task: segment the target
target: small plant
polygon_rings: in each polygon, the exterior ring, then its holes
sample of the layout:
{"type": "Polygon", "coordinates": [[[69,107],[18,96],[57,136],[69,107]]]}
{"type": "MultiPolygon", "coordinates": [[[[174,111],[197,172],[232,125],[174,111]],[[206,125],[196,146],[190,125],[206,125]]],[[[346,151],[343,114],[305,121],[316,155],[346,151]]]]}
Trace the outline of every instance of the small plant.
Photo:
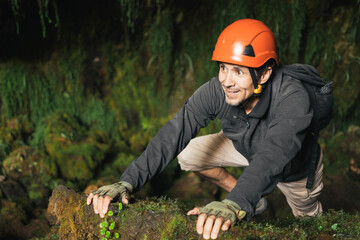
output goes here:
{"type": "Polygon", "coordinates": [[[338,224],[336,223],[332,225],[331,228],[331,229],[335,231],[339,230],[338,224]]]}
{"type": "MultiPolygon", "coordinates": [[[[108,220],[105,216],[103,223],[102,221],[100,224],[100,229],[101,227],[100,233],[103,237],[102,236],[101,240],[108,240],[115,239],[119,239],[120,235],[118,232],[113,233],[116,223],[113,219],[109,223],[108,220]]],[[[110,217],[114,215],[115,214],[111,211],[108,211],[107,216],[110,217]]],[[[118,206],[119,212],[122,210],[122,203],[119,203],[119,208],[118,206]]]]}

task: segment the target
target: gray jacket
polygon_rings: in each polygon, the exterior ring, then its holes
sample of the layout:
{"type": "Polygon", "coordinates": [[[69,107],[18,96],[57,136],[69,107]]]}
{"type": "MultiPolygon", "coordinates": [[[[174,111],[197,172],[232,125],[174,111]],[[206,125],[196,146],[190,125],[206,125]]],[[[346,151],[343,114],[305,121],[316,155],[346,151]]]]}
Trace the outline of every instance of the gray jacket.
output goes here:
{"type": "Polygon", "coordinates": [[[249,220],[254,214],[255,207],[261,197],[270,193],[279,181],[284,182],[295,181],[306,177],[309,173],[309,156],[318,146],[317,142],[312,140],[312,136],[307,130],[311,122],[313,115],[308,94],[300,81],[288,76],[280,77],[281,71],[280,67],[264,90],[259,101],[249,115],[245,114],[244,109],[227,104],[223,90],[217,77],[212,79],[200,87],[185,103],[175,117],[165,124],[149,144],[144,152],[132,162],[123,174],[121,180],[130,183],[135,189],[139,189],[156,174],[160,173],[187,145],[191,139],[195,137],[201,128],[206,127],[210,120],[220,119],[225,136],[232,140],[236,149],[249,160],[249,164],[237,181],[236,187],[225,197],[235,202],[247,212],[246,219],[249,220]],[[275,80],[282,81],[275,99],[271,99],[272,89],[275,80]]]}

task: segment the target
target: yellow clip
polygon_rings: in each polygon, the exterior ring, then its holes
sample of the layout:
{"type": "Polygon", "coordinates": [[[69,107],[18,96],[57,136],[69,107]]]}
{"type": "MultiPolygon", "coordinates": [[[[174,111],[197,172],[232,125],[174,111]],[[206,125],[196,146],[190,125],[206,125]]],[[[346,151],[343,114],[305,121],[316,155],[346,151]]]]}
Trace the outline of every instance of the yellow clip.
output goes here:
{"type": "Polygon", "coordinates": [[[253,92],[256,94],[260,94],[262,91],[262,85],[259,84],[256,89],[255,88],[253,92]]]}

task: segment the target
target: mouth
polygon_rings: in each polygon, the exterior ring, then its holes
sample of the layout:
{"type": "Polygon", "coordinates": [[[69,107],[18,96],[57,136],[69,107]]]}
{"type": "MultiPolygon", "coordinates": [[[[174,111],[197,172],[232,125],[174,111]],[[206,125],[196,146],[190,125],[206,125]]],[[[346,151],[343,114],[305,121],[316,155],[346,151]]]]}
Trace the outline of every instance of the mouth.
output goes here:
{"type": "Polygon", "coordinates": [[[237,90],[224,88],[225,92],[228,97],[233,97],[237,95],[239,92],[240,94],[240,90],[237,90]]]}

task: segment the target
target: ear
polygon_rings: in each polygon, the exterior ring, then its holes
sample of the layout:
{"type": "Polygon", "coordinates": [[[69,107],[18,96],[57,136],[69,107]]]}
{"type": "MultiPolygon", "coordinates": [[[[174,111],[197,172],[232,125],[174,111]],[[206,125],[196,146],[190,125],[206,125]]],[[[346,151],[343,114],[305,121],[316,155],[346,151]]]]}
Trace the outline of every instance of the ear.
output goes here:
{"type": "Polygon", "coordinates": [[[272,68],[270,67],[268,67],[263,73],[259,81],[259,84],[263,84],[267,82],[268,81],[270,77],[272,72],[272,68]]]}

